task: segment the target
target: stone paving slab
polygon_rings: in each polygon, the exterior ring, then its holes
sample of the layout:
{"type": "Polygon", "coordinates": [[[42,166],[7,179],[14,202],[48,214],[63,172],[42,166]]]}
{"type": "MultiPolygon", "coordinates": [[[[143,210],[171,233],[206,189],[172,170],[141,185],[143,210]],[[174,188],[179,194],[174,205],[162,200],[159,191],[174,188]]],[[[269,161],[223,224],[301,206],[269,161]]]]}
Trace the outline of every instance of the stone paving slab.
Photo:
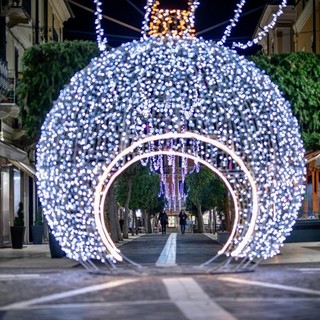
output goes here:
{"type": "Polygon", "coordinates": [[[144,265],[140,268],[127,264],[119,264],[118,270],[98,273],[89,273],[74,261],[65,258],[55,259],[50,258],[48,245],[26,247],[22,250],[0,249],[0,320],[9,320],[49,319],[56,320],[75,319],[80,320],[95,319],[124,320],[128,319],[137,320],[145,319],[150,320],[193,320],[216,319],[216,312],[225,311],[222,320],[231,319],[247,320],[266,319],[319,319],[320,305],[320,284],[319,262],[295,263],[295,252],[319,254],[318,243],[285,244],[283,256],[289,261],[286,265],[279,262],[260,265],[255,272],[217,272],[210,270],[216,263],[202,269],[195,262],[199,263],[201,256],[212,255],[212,247],[219,247],[215,241],[208,236],[197,234],[177,235],[177,240],[177,266],[156,267],[154,263],[169,235],[144,235],[123,242],[119,245],[123,251],[131,252],[130,259],[139,256],[144,265]],[[116,282],[124,284],[112,286],[116,282]],[[186,259],[193,254],[193,259],[186,259]],[[212,306],[207,310],[208,305],[212,306]]]}
{"type": "Polygon", "coordinates": [[[298,243],[285,243],[281,249],[280,254],[274,257],[264,261],[260,263],[269,265],[274,264],[276,265],[281,264],[309,263],[320,263],[320,242],[300,242],[298,243]]]}
{"type": "MultiPolygon", "coordinates": [[[[0,269],[21,268],[38,268],[65,269],[79,267],[79,262],[66,258],[51,259],[48,243],[41,245],[28,245],[23,247],[23,249],[0,248],[0,269]]],[[[145,235],[145,234],[135,236],[131,236],[127,239],[116,244],[124,252],[131,252],[130,258],[139,263],[143,262],[147,265],[153,265],[157,258],[168,236],[168,235],[162,237],[158,234],[145,235]],[[156,250],[152,253],[144,252],[145,246],[158,242],[156,250]]],[[[261,262],[260,265],[303,264],[303,263],[316,264],[320,263],[320,242],[310,242],[306,243],[285,243],[281,250],[280,254],[270,259],[261,262]]],[[[212,240],[216,240],[216,236],[211,234],[185,234],[184,242],[188,244],[179,243],[182,238],[178,233],[177,242],[178,249],[182,252],[177,258],[178,263],[189,265],[202,263],[201,257],[208,249],[204,249],[192,242],[192,237],[197,238],[203,244],[207,242],[204,236],[212,240]]],[[[213,249],[208,257],[211,257],[217,248],[213,249]]]]}
{"type": "MultiPolygon", "coordinates": [[[[74,268],[79,266],[79,262],[65,257],[63,258],[51,258],[50,251],[48,242],[40,245],[24,245],[22,249],[0,248],[0,268],[29,268],[62,269],[74,268]]],[[[118,248],[140,237],[140,235],[132,236],[128,237],[130,238],[115,244],[118,248]]]]}

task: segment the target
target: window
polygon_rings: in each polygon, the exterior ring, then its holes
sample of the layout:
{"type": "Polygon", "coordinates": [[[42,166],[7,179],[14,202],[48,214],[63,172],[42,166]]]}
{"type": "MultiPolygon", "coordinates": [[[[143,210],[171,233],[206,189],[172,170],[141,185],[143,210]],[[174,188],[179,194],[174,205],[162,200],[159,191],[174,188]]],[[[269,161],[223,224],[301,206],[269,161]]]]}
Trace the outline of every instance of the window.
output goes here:
{"type": "Polygon", "coordinates": [[[14,187],[13,185],[14,191],[14,212],[16,215],[16,211],[17,213],[19,207],[19,203],[21,200],[21,174],[19,170],[15,168],[14,167],[13,174],[13,179],[14,187]]]}

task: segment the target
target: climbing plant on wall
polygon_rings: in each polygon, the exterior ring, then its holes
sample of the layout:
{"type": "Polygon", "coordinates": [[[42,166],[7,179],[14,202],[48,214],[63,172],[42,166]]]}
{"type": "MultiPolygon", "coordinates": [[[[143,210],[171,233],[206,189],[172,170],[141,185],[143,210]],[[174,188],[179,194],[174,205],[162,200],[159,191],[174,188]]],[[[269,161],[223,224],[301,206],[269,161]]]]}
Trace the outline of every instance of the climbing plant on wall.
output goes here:
{"type": "Polygon", "coordinates": [[[283,54],[269,56],[265,55],[259,55],[250,57],[260,69],[265,70],[271,78],[280,88],[290,102],[294,113],[299,121],[303,140],[308,151],[312,151],[320,148],[320,59],[320,55],[303,52],[283,54]]]}
{"type": "Polygon", "coordinates": [[[96,43],[87,41],[66,41],[61,43],[55,42],[46,43],[33,46],[26,50],[22,58],[23,69],[22,70],[23,76],[18,85],[18,103],[20,107],[20,113],[23,127],[26,131],[29,138],[36,139],[39,137],[41,126],[54,101],[58,98],[59,92],[75,73],[88,65],[91,59],[99,54],[98,48],[96,43]]]}

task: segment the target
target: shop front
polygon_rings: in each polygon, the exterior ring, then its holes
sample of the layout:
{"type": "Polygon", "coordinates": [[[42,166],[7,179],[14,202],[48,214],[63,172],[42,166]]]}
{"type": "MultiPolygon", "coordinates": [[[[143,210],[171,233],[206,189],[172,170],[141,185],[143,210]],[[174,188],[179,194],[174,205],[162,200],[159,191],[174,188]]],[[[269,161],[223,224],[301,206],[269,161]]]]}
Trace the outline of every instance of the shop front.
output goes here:
{"type": "Polygon", "coordinates": [[[33,166],[27,163],[27,154],[23,151],[0,141],[0,247],[7,247],[11,246],[11,241],[10,228],[13,224],[14,219],[17,214],[19,202],[23,202],[24,214],[24,221],[26,228],[24,243],[29,244],[31,235],[30,229],[33,222],[36,195],[35,172],[33,166]],[[9,158],[5,156],[6,154],[9,158]]]}

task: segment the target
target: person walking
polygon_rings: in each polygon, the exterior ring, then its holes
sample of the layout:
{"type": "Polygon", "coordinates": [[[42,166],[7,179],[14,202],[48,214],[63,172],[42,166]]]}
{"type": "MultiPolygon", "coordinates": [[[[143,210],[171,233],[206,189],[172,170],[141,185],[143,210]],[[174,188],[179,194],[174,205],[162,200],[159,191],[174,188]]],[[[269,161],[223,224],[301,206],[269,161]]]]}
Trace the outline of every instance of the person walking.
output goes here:
{"type": "Polygon", "coordinates": [[[181,232],[181,234],[184,234],[185,232],[187,217],[187,215],[184,210],[181,210],[179,214],[179,221],[181,232]]]}
{"type": "Polygon", "coordinates": [[[166,234],[166,228],[168,224],[168,217],[165,211],[164,210],[160,213],[159,218],[159,220],[161,225],[162,235],[165,234],[166,234]]]}

